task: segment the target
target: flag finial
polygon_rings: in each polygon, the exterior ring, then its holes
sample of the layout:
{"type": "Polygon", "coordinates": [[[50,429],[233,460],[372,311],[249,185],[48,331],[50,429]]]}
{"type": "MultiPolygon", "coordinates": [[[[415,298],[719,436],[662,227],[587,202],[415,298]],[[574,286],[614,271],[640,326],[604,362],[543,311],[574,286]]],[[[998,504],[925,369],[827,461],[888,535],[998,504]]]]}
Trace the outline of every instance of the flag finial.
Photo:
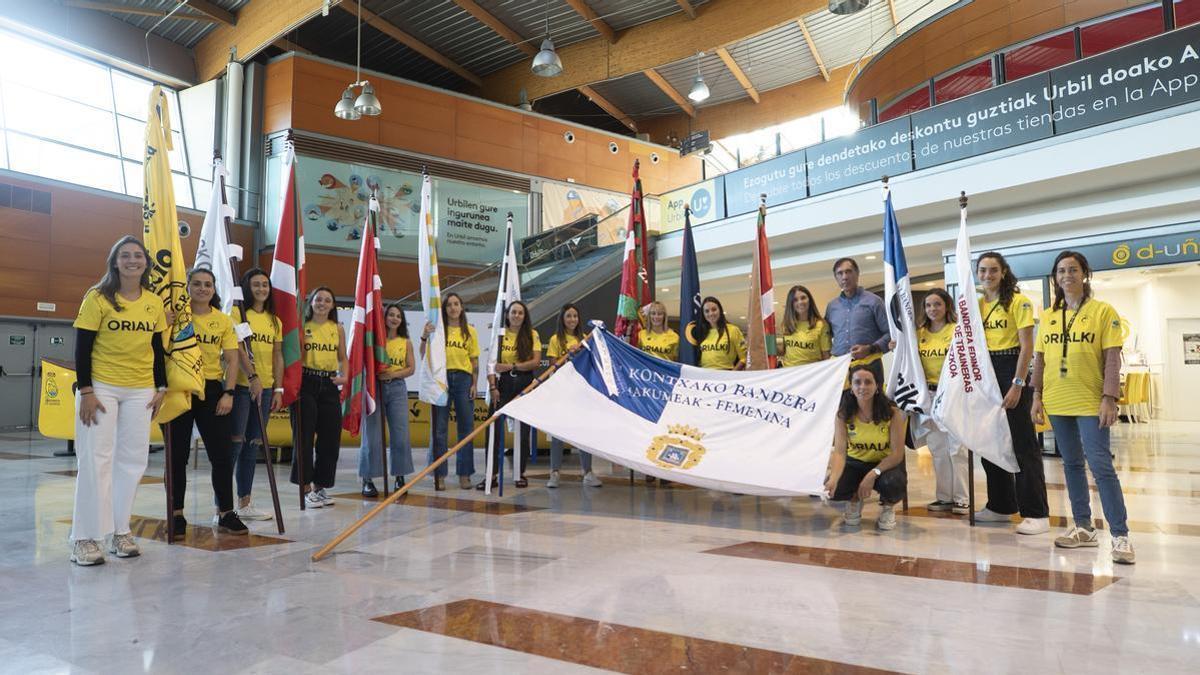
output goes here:
{"type": "Polygon", "coordinates": [[[423,177],[429,176],[428,175],[427,167],[425,164],[421,164],[421,173],[423,177]]]}
{"type": "Polygon", "coordinates": [[[964,209],[967,208],[968,200],[967,196],[965,191],[961,191],[959,201],[960,208],[964,209]]]}
{"type": "Polygon", "coordinates": [[[885,174],[881,178],[882,183],[886,186],[888,185],[889,180],[889,176],[885,174]]]}
{"type": "Polygon", "coordinates": [[[760,205],[764,207],[767,205],[765,203],[767,198],[767,194],[765,193],[760,193],[760,205]]]}
{"type": "Polygon", "coordinates": [[[690,214],[691,208],[690,209],[690,204],[685,204],[684,207],[685,215],[690,214]]]}

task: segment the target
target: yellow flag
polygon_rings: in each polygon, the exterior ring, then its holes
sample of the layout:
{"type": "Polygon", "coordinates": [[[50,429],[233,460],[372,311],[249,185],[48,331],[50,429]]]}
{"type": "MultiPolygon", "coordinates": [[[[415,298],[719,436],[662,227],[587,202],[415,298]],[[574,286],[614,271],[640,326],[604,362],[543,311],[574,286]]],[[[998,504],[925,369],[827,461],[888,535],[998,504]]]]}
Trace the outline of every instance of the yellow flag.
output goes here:
{"type": "Polygon", "coordinates": [[[175,317],[166,341],[168,392],[155,421],[165,424],[189,408],[192,393],[203,395],[204,382],[200,349],[194,331],[186,282],[186,272],[178,231],[178,221],[168,154],[173,147],[167,98],[160,86],[155,86],[151,92],[145,138],[143,221],[144,242],[151,255],[151,286],[163,300],[167,315],[175,317]]]}

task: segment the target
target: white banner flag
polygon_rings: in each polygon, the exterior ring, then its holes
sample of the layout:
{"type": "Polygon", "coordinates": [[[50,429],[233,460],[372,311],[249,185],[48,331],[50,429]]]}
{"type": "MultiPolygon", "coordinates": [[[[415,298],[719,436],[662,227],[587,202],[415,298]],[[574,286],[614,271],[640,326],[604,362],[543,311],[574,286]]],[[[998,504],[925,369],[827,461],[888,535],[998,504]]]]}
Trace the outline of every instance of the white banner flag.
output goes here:
{"type": "MultiPolygon", "coordinates": [[[[505,251],[499,267],[499,282],[491,329],[492,338],[487,349],[486,374],[493,374],[498,357],[499,338],[503,335],[505,320],[504,313],[511,302],[521,299],[520,278],[513,237],[512,217],[510,213],[507,220],[505,251]]],[[[489,390],[487,402],[491,403],[489,390]]]]}
{"type": "Polygon", "coordinates": [[[902,411],[914,414],[924,414],[930,410],[930,397],[927,382],[920,359],[916,332],[914,307],[909,272],[889,189],[884,186],[884,229],[885,305],[890,329],[891,339],[895,342],[893,363],[888,375],[887,394],[902,411]]]}
{"type": "Polygon", "coordinates": [[[961,209],[960,229],[956,251],[956,268],[959,285],[956,300],[958,320],[940,376],[938,389],[932,403],[932,418],[958,442],[1011,473],[1019,471],[1003,401],[988,351],[971,268],[970,247],[966,223],[966,206],[961,209]]]}
{"type": "MultiPolygon", "coordinates": [[[[222,312],[229,313],[235,302],[243,300],[240,286],[233,277],[231,260],[242,260],[241,247],[229,243],[225,220],[235,218],[235,210],[225,202],[222,187],[228,174],[222,160],[218,158],[214,162],[212,187],[209,207],[203,222],[194,264],[194,268],[206,268],[212,271],[215,281],[215,289],[221,300],[222,312]]],[[[250,333],[249,325],[243,324],[237,327],[238,339],[245,339],[250,333]]]]}
{"type": "Polygon", "coordinates": [[[535,390],[510,402],[499,411],[607,460],[656,477],[724,491],[767,496],[821,494],[832,443],[837,409],[850,357],[846,355],[800,367],[757,371],[724,371],[705,369],[662,360],[635,349],[606,331],[595,330],[578,353],[535,390]],[[595,341],[603,341],[616,383],[616,394],[609,395],[595,341]]]}
{"type": "Polygon", "coordinates": [[[436,247],[436,242],[431,203],[431,180],[426,174],[422,182],[419,222],[418,247],[418,259],[422,298],[422,305],[426,321],[435,325],[435,330],[429,336],[419,365],[420,375],[419,399],[435,405],[446,405],[448,401],[448,382],[446,362],[445,328],[442,323],[441,306],[441,295],[436,247]]]}

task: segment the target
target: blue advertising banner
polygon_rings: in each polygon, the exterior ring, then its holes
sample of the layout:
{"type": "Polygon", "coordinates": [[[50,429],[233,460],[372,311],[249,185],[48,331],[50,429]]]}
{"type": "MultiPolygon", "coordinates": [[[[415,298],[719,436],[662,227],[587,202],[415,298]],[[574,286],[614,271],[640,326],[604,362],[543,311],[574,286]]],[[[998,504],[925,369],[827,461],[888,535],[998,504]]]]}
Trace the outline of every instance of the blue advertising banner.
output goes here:
{"type": "MultiPolygon", "coordinates": [[[[759,207],[761,194],[767,194],[767,205],[772,206],[802,199],[807,196],[806,185],[807,176],[803,152],[795,152],[762,162],[724,175],[724,180],[727,216],[734,216],[755,211],[759,207]]],[[[693,225],[700,223],[693,214],[693,225]]]]}
{"type": "Polygon", "coordinates": [[[806,149],[810,195],[815,196],[848,187],[878,180],[884,175],[893,176],[913,171],[910,117],[903,117],[860,130],[851,134],[806,149]]]}
{"type": "Polygon", "coordinates": [[[660,235],[683,228],[685,206],[690,207],[692,224],[696,225],[711,222],[725,217],[724,181],[718,179],[711,179],[663,194],[660,198],[660,235]]]}

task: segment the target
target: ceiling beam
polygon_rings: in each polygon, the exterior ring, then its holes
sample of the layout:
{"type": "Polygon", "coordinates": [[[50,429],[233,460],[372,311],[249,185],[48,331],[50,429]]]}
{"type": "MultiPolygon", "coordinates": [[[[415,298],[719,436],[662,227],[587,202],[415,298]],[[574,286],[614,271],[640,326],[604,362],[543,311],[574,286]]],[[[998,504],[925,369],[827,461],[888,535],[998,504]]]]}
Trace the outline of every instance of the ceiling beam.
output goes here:
{"type": "Polygon", "coordinates": [[[585,0],[565,0],[566,3],[577,13],[585,19],[610,43],[615,43],[617,39],[616,34],[609,24],[605,21],[587,4],[585,0]]]}
{"type": "Polygon", "coordinates": [[[637,133],[637,127],[635,122],[631,118],[589,86],[585,85],[578,88],[578,91],[606,112],[631,130],[637,133]]]}
{"type": "Polygon", "coordinates": [[[697,52],[713,52],[719,46],[730,48],[738,42],[826,8],[829,0],[765,0],[743,1],[723,0],[719,2],[708,2],[698,8],[694,20],[683,12],[677,11],[660,19],[629,27],[620,32],[620,39],[614,44],[600,36],[567,45],[557,44],[557,51],[564,64],[564,72],[553,78],[538,77],[531,72],[528,62],[516,63],[485,76],[482,95],[494,101],[514,105],[518,103],[518,92],[525,88],[530,101],[597,82],[618,78],[694,57],[697,52]]]}
{"type": "Polygon", "coordinates": [[[899,22],[898,15],[894,0],[887,0],[887,2],[894,29],[898,29],[898,24],[899,22]]]}
{"type": "Polygon", "coordinates": [[[676,0],[677,3],[683,11],[683,12],[687,14],[690,19],[695,19],[696,16],[695,9],[690,3],[689,0],[676,0]]]}
{"type": "Polygon", "coordinates": [[[755,103],[760,102],[760,96],[758,92],[741,68],[732,57],[725,47],[718,47],[716,53],[755,103]]]}
{"type": "MultiPolygon", "coordinates": [[[[194,46],[193,52],[195,56],[197,80],[203,82],[220,75],[225,69],[230,59],[231,49],[235,51],[236,57],[240,62],[246,62],[267,47],[299,26],[320,15],[325,0],[254,0],[244,5],[237,11],[237,25],[218,24],[194,46]]],[[[343,0],[331,0],[336,4],[343,0]]]]}
{"type": "MultiPolygon", "coordinates": [[[[428,59],[477,86],[482,86],[482,80],[476,75],[410,34],[365,8],[361,10],[362,19],[366,23],[428,59]]],[[[355,15],[359,13],[359,4],[346,2],[339,5],[342,10],[355,15]]]]}
{"type": "MultiPolygon", "coordinates": [[[[170,10],[163,10],[130,6],[104,2],[97,2],[90,0],[64,0],[63,5],[68,7],[141,16],[166,17],[170,10]]],[[[190,20],[215,24],[219,22],[214,18],[206,15],[191,14],[180,12],[171,15],[172,19],[190,20]]]]}
{"type": "Polygon", "coordinates": [[[643,70],[644,75],[649,79],[691,117],[696,115],[695,107],[666,81],[655,69],[651,68],[643,70]]]}
{"type": "Polygon", "coordinates": [[[824,80],[829,82],[830,76],[816,45],[809,31],[803,18],[799,18],[797,22],[802,32],[803,36],[824,80]]]}
{"type": "Polygon", "coordinates": [[[192,9],[208,16],[227,26],[234,26],[237,22],[237,18],[235,14],[218,6],[207,0],[187,0],[187,6],[192,9]]]}
{"type": "Polygon", "coordinates": [[[528,55],[533,56],[538,53],[538,49],[502,22],[492,14],[472,0],[454,0],[455,3],[509,42],[528,55]]]}

